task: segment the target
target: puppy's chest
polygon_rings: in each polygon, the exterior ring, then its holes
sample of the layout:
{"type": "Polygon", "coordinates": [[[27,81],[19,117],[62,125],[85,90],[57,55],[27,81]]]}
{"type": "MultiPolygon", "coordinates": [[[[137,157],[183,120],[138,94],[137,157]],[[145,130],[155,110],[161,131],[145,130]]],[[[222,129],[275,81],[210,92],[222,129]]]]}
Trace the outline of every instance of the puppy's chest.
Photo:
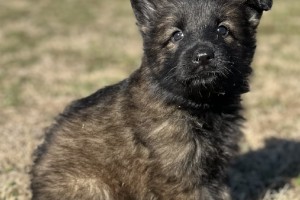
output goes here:
{"type": "Polygon", "coordinates": [[[201,176],[204,174],[199,174],[199,167],[204,168],[211,162],[221,158],[216,156],[221,154],[224,145],[221,139],[223,132],[227,131],[221,119],[216,116],[214,121],[206,120],[202,118],[186,116],[185,114],[180,116],[173,116],[159,123],[156,123],[156,126],[152,127],[149,133],[148,138],[152,147],[153,156],[157,159],[161,167],[162,173],[171,174],[174,176],[185,176],[189,175],[194,176],[201,176]]]}

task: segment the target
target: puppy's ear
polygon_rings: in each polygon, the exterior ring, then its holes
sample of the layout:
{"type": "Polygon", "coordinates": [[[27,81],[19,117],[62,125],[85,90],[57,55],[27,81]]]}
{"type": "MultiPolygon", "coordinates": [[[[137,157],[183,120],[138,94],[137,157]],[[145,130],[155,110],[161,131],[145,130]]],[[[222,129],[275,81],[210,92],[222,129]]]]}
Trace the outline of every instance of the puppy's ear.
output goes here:
{"type": "Polygon", "coordinates": [[[258,26],[262,15],[263,11],[267,11],[271,9],[272,7],[273,1],[271,0],[247,0],[246,3],[248,7],[247,11],[249,15],[249,20],[251,25],[255,28],[258,26]]]}
{"type": "Polygon", "coordinates": [[[139,26],[142,33],[146,33],[145,32],[149,26],[151,21],[152,20],[156,17],[157,11],[157,1],[160,1],[158,0],[131,0],[131,3],[135,16],[136,17],[138,26],[139,26]]]}

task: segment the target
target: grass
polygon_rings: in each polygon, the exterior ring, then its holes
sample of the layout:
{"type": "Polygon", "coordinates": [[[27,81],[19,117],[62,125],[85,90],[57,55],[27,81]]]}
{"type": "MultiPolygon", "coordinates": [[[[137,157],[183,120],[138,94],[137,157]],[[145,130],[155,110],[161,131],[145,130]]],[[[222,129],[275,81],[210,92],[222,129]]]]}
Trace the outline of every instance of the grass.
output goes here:
{"type": "MultiPolygon", "coordinates": [[[[99,88],[122,79],[139,66],[141,55],[141,41],[130,6],[129,1],[119,0],[110,1],[106,0],[62,0],[13,0],[0,2],[0,131],[0,200],[9,200],[13,199],[24,200],[30,199],[28,172],[32,161],[32,152],[42,140],[44,128],[48,126],[56,115],[72,100],[89,94],[99,88]]],[[[234,200],[298,200],[300,195],[300,87],[300,70],[298,65],[300,49],[300,4],[293,0],[280,1],[275,0],[273,10],[264,15],[258,34],[258,47],[253,66],[256,72],[252,79],[252,90],[244,98],[247,121],[244,129],[245,137],[241,145],[242,152],[233,163],[229,171],[229,186],[234,200]]]]}

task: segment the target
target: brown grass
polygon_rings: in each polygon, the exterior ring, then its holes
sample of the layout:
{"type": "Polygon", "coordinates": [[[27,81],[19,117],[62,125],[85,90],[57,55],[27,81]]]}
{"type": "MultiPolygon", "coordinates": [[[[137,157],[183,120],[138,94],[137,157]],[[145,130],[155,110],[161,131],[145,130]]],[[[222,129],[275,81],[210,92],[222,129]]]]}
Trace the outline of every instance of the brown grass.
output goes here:
{"type": "MultiPolygon", "coordinates": [[[[28,170],[30,170],[32,152],[41,141],[44,128],[48,126],[56,115],[72,100],[92,93],[96,89],[124,78],[140,64],[141,42],[128,1],[120,0],[88,0],[84,1],[76,0],[70,1],[62,0],[13,0],[0,2],[0,131],[0,200],[21,199],[30,199],[28,170]]],[[[259,32],[258,47],[254,64],[255,72],[252,82],[252,91],[245,96],[247,122],[245,126],[245,140],[241,143],[242,153],[232,165],[230,172],[229,185],[234,199],[269,200],[298,200],[300,195],[300,86],[300,71],[298,67],[300,51],[300,5],[295,0],[275,1],[273,11],[264,16],[259,32]]]]}

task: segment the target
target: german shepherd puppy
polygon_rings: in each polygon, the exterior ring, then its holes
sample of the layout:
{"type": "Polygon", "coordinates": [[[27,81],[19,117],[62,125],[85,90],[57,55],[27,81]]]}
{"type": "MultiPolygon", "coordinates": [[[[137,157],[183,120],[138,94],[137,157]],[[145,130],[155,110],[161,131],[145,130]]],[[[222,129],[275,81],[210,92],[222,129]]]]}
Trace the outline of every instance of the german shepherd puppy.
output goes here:
{"type": "Polygon", "coordinates": [[[236,149],[240,131],[239,127],[243,118],[240,114],[241,108],[241,95],[249,90],[248,78],[251,73],[251,63],[256,46],[255,33],[263,12],[271,8],[273,0],[131,0],[132,5],[143,40],[144,52],[141,67],[128,78],[114,85],[101,89],[90,96],[73,102],[58,118],[53,126],[48,130],[44,143],[38,148],[32,172],[32,180],[31,187],[34,200],[207,200],[220,200],[229,198],[223,182],[226,165],[236,149]]]}

